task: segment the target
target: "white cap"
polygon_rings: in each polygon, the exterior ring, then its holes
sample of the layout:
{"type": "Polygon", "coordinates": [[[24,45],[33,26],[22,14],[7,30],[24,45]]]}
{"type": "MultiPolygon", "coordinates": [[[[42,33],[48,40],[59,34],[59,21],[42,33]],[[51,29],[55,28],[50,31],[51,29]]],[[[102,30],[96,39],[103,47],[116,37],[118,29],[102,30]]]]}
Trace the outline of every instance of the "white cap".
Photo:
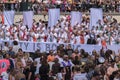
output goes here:
{"type": "Polygon", "coordinates": [[[98,61],[101,63],[104,63],[105,61],[106,60],[102,57],[99,57],[98,61]]]}

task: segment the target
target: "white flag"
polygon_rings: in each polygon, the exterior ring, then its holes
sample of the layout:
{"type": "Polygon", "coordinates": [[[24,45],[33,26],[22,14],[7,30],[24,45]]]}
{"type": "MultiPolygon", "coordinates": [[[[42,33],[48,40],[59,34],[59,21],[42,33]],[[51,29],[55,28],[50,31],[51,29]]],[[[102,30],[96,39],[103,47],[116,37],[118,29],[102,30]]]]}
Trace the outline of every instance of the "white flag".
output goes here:
{"type": "Polygon", "coordinates": [[[23,23],[24,27],[26,25],[28,25],[28,28],[32,28],[33,20],[33,11],[24,11],[23,14],[23,23]]]}
{"type": "Polygon", "coordinates": [[[60,18],[60,9],[49,9],[48,15],[49,13],[48,20],[48,27],[52,27],[57,24],[57,22],[60,18]]]}
{"type": "Polygon", "coordinates": [[[98,24],[98,22],[100,19],[102,23],[103,21],[103,12],[102,8],[91,8],[90,11],[90,30],[94,27],[92,26],[97,26],[98,24]]]}
{"type": "Polygon", "coordinates": [[[82,17],[82,13],[81,13],[77,11],[72,11],[71,14],[71,26],[73,26],[77,24],[81,24],[82,17]]]}
{"type": "Polygon", "coordinates": [[[14,21],[15,11],[11,10],[12,11],[5,11],[3,12],[4,16],[4,24],[8,26],[9,26],[13,25],[14,21]]]}

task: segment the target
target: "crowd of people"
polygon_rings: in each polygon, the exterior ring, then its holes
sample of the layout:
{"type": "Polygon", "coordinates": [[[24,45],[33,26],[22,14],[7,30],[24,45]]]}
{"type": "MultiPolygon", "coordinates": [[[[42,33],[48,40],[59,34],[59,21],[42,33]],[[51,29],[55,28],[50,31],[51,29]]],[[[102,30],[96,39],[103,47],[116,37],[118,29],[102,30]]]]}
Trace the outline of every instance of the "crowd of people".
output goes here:
{"type": "MultiPolygon", "coordinates": [[[[69,15],[65,15],[60,18],[57,22],[57,24],[52,27],[48,27],[48,22],[44,22],[46,21],[40,19],[39,21],[33,20],[33,24],[31,29],[27,26],[29,25],[23,26],[23,21],[21,18],[19,22],[17,22],[10,26],[3,24],[3,22],[0,23],[0,41],[4,40],[5,41],[13,40],[13,45],[9,44],[8,42],[4,42],[4,46],[3,47],[0,51],[0,80],[120,80],[120,49],[117,51],[111,50],[104,47],[104,46],[111,45],[120,45],[120,22],[116,21],[118,20],[112,17],[112,16],[107,14],[103,16],[103,21],[99,20],[97,22],[97,26],[93,26],[91,30],[90,27],[90,19],[89,15],[86,14],[82,15],[82,20],[80,25],[77,21],[74,26],[71,26],[71,16],[69,15]],[[18,44],[18,41],[42,42],[49,42],[60,43],[55,52],[52,49],[48,52],[41,52],[40,50],[36,50],[34,53],[26,52],[23,51],[18,44]],[[71,45],[69,44],[65,46],[61,43],[82,44],[92,44],[96,45],[103,46],[100,51],[93,50],[91,55],[86,51],[83,49],[77,49],[73,50],[71,45]]],[[[93,1],[94,7],[101,7],[101,4],[105,4],[103,11],[104,10],[108,12],[109,11],[118,11],[118,7],[116,7],[116,4],[119,4],[119,0],[110,1],[108,0],[99,0],[95,0],[96,2],[93,1]]],[[[93,0],[82,0],[84,1],[78,2],[83,3],[79,7],[77,3],[72,4],[72,7],[77,10],[81,7],[81,10],[89,11],[88,10],[91,5],[87,5],[93,2],[91,1],[93,0]]],[[[34,2],[34,8],[35,12],[36,12],[40,11],[37,9],[44,8],[37,6],[40,4],[44,6],[44,4],[42,3],[34,2]]],[[[66,5],[62,5],[68,8],[63,8],[62,11],[66,10],[71,11],[71,5],[68,5],[68,2],[64,2],[65,4],[66,5]]],[[[59,4],[52,4],[52,7],[59,7],[59,4]]],[[[42,10],[47,10],[46,8],[42,10]]],[[[46,5],[49,6],[49,4],[46,5]]]]}
{"type": "Polygon", "coordinates": [[[1,0],[0,9],[3,10],[14,10],[18,11],[27,10],[33,10],[35,14],[36,13],[38,14],[42,12],[47,12],[49,8],[60,8],[61,12],[70,12],[72,10],[76,10],[84,12],[89,12],[89,9],[93,7],[98,8],[102,8],[104,12],[119,12],[120,10],[120,1],[118,0],[112,0],[114,1],[108,0],[14,0],[10,3],[11,2],[6,0],[4,1],[1,0]],[[6,1],[8,2],[5,2],[6,1]]]}
{"type": "Polygon", "coordinates": [[[51,50],[47,53],[41,53],[40,49],[39,51],[38,49],[35,53],[31,53],[25,52],[18,46],[18,42],[17,41],[13,41],[13,45],[12,46],[7,42],[4,43],[5,45],[3,50],[1,51],[0,52],[0,59],[1,57],[0,64],[0,75],[1,73],[0,79],[3,80],[119,80],[120,78],[120,49],[117,54],[113,51],[108,49],[109,50],[104,50],[103,48],[98,52],[94,50],[92,51],[92,55],[90,55],[83,49],[77,50],[79,49],[73,50],[71,47],[71,45],[64,46],[62,44],[58,46],[56,53],[55,53],[51,50]]]}
{"type": "Polygon", "coordinates": [[[90,31],[89,25],[90,27],[90,19],[88,15],[84,15],[82,16],[82,20],[81,24],[76,23],[74,26],[71,26],[71,22],[70,24],[71,19],[70,15],[66,15],[64,16],[58,20],[56,25],[53,26],[55,27],[48,27],[48,26],[47,22],[40,20],[38,22],[34,20],[33,19],[33,24],[32,28],[28,28],[28,26],[23,26],[23,22],[22,20],[10,26],[9,26],[2,24],[0,26],[0,40],[12,40],[23,41],[40,42],[46,42],[63,43],[80,44],[87,44],[104,45],[109,45],[120,44],[120,24],[114,17],[113,19],[111,15],[104,15],[103,22],[99,20],[98,19],[97,26],[93,26],[93,27],[90,31]]]}

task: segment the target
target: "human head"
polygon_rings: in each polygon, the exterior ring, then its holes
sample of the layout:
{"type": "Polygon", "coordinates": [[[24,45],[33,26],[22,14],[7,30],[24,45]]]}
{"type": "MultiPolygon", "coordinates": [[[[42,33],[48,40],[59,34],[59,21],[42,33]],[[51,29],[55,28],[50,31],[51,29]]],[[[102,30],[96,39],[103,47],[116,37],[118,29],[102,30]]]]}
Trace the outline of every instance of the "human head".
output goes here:
{"type": "Polygon", "coordinates": [[[4,45],[7,46],[9,45],[8,42],[4,42],[4,45]]]}
{"type": "Polygon", "coordinates": [[[64,60],[66,61],[70,60],[69,59],[68,55],[64,55],[64,60]]]}
{"type": "Polygon", "coordinates": [[[18,42],[17,41],[13,41],[13,45],[18,45],[18,42]]]}

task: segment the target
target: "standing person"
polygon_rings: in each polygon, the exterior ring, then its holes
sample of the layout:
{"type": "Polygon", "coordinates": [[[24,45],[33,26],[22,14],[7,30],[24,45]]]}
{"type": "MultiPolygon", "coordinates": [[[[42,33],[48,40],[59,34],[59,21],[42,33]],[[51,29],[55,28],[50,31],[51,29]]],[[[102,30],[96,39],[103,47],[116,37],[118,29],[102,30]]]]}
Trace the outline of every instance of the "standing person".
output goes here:
{"type": "Polygon", "coordinates": [[[52,65],[52,74],[55,78],[58,73],[60,68],[60,64],[58,59],[56,57],[54,61],[56,63],[52,65]]]}
{"type": "Polygon", "coordinates": [[[20,47],[19,46],[17,41],[13,41],[13,49],[12,49],[15,53],[16,55],[20,47]]]}
{"type": "Polygon", "coordinates": [[[22,49],[19,49],[17,55],[18,58],[20,58],[23,65],[24,68],[26,66],[26,62],[24,57],[24,53],[23,53],[22,49]]]}
{"type": "Polygon", "coordinates": [[[13,46],[9,46],[9,49],[7,53],[11,55],[12,57],[15,53],[13,50],[12,52],[13,46]]]}
{"type": "Polygon", "coordinates": [[[25,76],[22,72],[18,71],[15,76],[15,80],[26,80],[25,76]]]}
{"type": "Polygon", "coordinates": [[[3,58],[4,56],[5,58],[5,59],[9,60],[10,65],[9,67],[10,71],[12,69],[14,69],[14,62],[11,58],[11,55],[9,54],[4,54],[3,58]]]}
{"type": "Polygon", "coordinates": [[[78,56],[75,56],[75,59],[72,61],[74,65],[80,65],[81,63],[78,56]]]}
{"type": "Polygon", "coordinates": [[[83,31],[81,31],[80,34],[80,44],[84,44],[85,42],[83,31]]]}
{"type": "Polygon", "coordinates": [[[9,74],[9,80],[15,80],[15,76],[16,72],[15,69],[12,69],[9,74]]]}
{"type": "Polygon", "coordinates": [[[97,40],[96,38],[97,45],[99,45],[100,46],[102,41],[101,38],[101,36],[99,35],[97,35],[97,40]]]}
{"type": "Polygon", "coordinates": [[[80,57],[80,55],[78,49],[76,49],[72,54],[72,56],[71,56],[74,61],[75,59],[76,55],[79,59],[80,57]]]}
{"type": "Polygon", "coordinates": [[[73,50],[70,44],[68,44],[66,51],[66,55],[71,56],[73,52],[73,50]]]}
{"type": "Polygon", "coordinates": [[[49,79],[49,74],[48,76],[49,70],[50,68],[48,63],[47,62],[46,58],[43,58],[41,61],[41,65],[39,69],[39,73],[41,77],[40,79],[43,80],[49,80],[48,77],[49,79]]]}
{"type": "Polygon", "coordinates": [[[10,50],[9,49],[9,45],[8,42],[4,42],[4,46],[3,50],[6,51],[10,50]]]}
{"type": "Polygon", "coordinates": [[[33,62],[33,63],[30,67],[30,72],[29,73],[28,80],[35,80],[35,73],[37,65],[37,62],[33,62]]]}
{"type": "Polygon", "coordinates": [[[64,74],[65,80],[70,80],[71,78],[71,70],[74,65],[71,61],[70,59],[69,61],[69,57],[66,55],[64,55],[64,60],[61,64],[61,65],[64,69],[65,75],[64,74]]]}
{"type": "Polygon", "coordinates": [[[1,65],[0,70],[0,76],[1,74],[1,73],[6,72],[8,71],[6,70],[8,70],[10,66],[10,62],[7,54],[4,54],[3,57],[5,59],[0,60],[0,67],[1,65]]]}
{"type": "Polygon", "coordinates": [[[31,61],[27,61],[26,65],[27,63],[26,67],[24,67],[23,73],[24,73],[27,80],[29,80],[31,78],[31,72],[32,74],[31,66],[32,62],[31,61]],[[28,78],[29,76],[29,79],[28,78]]]}

